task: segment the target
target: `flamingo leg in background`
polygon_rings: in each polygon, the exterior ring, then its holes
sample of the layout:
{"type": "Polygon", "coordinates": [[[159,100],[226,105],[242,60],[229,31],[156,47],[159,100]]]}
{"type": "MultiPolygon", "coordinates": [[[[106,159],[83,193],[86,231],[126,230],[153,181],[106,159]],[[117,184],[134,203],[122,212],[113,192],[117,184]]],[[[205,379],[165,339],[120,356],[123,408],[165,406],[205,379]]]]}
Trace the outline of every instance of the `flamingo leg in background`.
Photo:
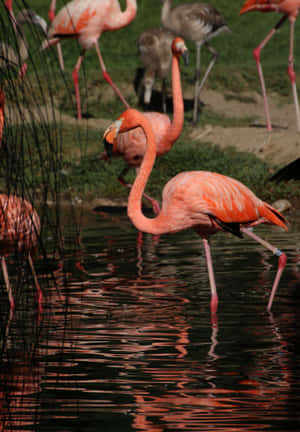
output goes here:
{"type": "Polygon", "coordinates": [[[295,20],[291,18],[290,21],[290,48],[289,52],[288,69],[288,73],[291,83],[294,102],[296,113],[297,128],[300,133],[300,116],[299,103],[296,85],[296,75],[294,69],[294,36],[295,20]]]}
{"type": "Polygon", "coordinates": [[[7,0],[5,3],[5,5],[9,13],[10,17],[15,33],[17,34],[16,19],[13,11],[12,4],[12,0],[7,0]]]}
{"type": "Polygon", "coordinates": [[[197,50],[196,71],[196,80],[195,89],[194,106],[193,119],[193,123],[196,124],[198,120],[198,111],[199,97],[202,89],[212,69],[216,62],[217,58],[218,55],[216,50],[206,42],[204,43],[212,55],[210,62],[200,83],[199,85],[200,73],[200,50],[203,43],[198,44],[200,45],[199,48],[197,43],[197,50]]]}
{"type": "Polygon", "coordinates": [[[101,53],[100,49],[98,45],[99,44],[95,44],[95,47],[101,69],[102,69],[103,77],[107,82],[113,88],[115,92],[119,97],[123,103],[126,107],[127,108],[129,108],[129,105],[123,96],[120,91],[114,83],[111,78],[106,69],[101,53]]]}
{"type": "Polygon", "coordinates": [[[270,312],[272,305],[273,301],[281,276],[286,264],[287,260],[286,254],[280,251],[280,250],[261,238],[248,229],[246,228],[241,228],[242,232],[247,235],[254,240],[263,245],[266,249],[270,250],[273,254],[279,257],[278,267],[274,282],[272,288],[267,308],[270,312]]]}
{"type": "Polygon", "coordinates": [[[35,269],[31,255],[30,256],[30,252],[28,255],[28,262],[30,266],[34,281],[35,286],[37,290],[37,296],[39,313],[43,312],[42,311],[42,308],[43,294],[39,284],[35,269]]]}
{"type": "MultiPolygon", "coordinates": [[[[57,50],[60,67],[63,72],[64,70],[64,61],[62,51],[61,44],[59,41],[57,44],[57,50]]],[[[52,0],[48,14],[49,19],[51,24],[55,17],[55,6],[56,0],[54,0],[54,3],[52,0]]]]}
{"type": "MultiPolygon", "coordinates": [[[[124,186],[130,189],[132,188],[132,184],[127,183],[124,177],[128,172],[130,168],[126,166],[122,171],[118,178],[118,180],[122,186],[124,186]]],[[[160,211],[160,206],[157,200],[154,199],[148,195],[144,193],[143,195],[151,204],[155,215],[158,215],[160,211]]],[[[138,176],[138,174],[139,170],[137,167],[136,172],[138,176]]]]}
{"type": "Polygon", "coordinates": [[[196,45],[196,78],[194,92],[194,100],[193,119],[193,123],[195,124],[197,123],[198,109],[199,86],[200,74],[200,56],[201,46],[204,44],[201,42],[197,42],[196,45]]]}
{"type": "Polygon", "coordinates": [[[15,304],[13,296],[12,291],[9,280],[6,262],[4,255],[1,258],[1,265],[4,279],[8,295],[9,299],[10,305],[11,310],[14,310],[15,304]]]}
{"type": "Polygon", "coordinates": [[[267,35],[257,47],[253,51],[253,55],[256,62],[259,77],[264,101],[264,105],[267,124],[267,130],[270,131],[272,130],[269,108],[264,77],[260,59],[261,52],[262,50],[286,20],[288,15],[284,15],[271,31],[267,35]]]}
{"type": "MultiPolygon", "coordinates": [[[[79,71],[86,51],[83,49],[80,55],[74,68],[72,76],[75,88],[75,92],[77,108],[78,119],[82,119],[81,107],[79,87],[79,71]]],[[[99,46],[95,43],[95,47],[99,62],[103,75],[103,77],[111,86],[127,108],[129,108],[129,105],[117,87],[113,82],[111,78],[106,69],[100,50],[99,46]]]]}

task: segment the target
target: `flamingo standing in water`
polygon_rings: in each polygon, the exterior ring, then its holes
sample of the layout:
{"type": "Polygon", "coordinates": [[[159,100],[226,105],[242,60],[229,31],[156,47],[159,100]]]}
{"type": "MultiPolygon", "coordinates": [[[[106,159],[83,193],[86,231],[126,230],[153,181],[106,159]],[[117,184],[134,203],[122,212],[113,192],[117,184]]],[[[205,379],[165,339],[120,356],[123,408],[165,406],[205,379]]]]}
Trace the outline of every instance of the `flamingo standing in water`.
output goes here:
{"type": "Polygon", "coordinates": [[[265,112],[267,124],[267,130],[271,132],[272,128],[270,117],[269,108],[267,97],[266,89],[260,58],[261,51],[286,20],[289,19],[290,25],[290,42],[288,64],[288,75],[291,83],[295,107],[296,112],[297,126],[298,131],[300,132],[300,115],[299,104],[296,85],[296,75],[294,69],[294,31],[295,23],[300,7],[300,0],[247,0],[240,11],[240,15],[250,11],[256,11],[267,12],[276,11],[281,13],[284,15],[257,47],[254,49],[253,54],[256,62],[261,85],[264,102],[265,112]]]}
{"type": "MultiPolygon", "coordinates": [[[[155,132],[156,140],[156,152],[157,156],[163,155],[169,151],[182,132],[184,120],[184,108],[181,84],[179,62],[181,54],[186,64],[188,63],[188,50],[182,38],[178,37],[173,39],[172,48],[172,84],[173,106],[173,121],[171,122],[168,116],[164,114],[156,112],[148,112],[144,114],[151,123],[155,132]]],[[[131,167],[136,167],[137,174],[146,150],[147,144],[146,137],[142,128],[137,126],[137,128],[119,133],[112,149],[108,146],[101,158],[106,159],[109,155],[118,156],[125,158],[126,166],[118,178],[121,184],[130,188],[133,186],[125,182],[124,177],[131,167]]],[[[158,214],[160,210],[158,202],[144,193],[144,197],[148,199],[152,204],[154,213],[158,214]]]]}
{"type": "MultiPolygon", "coordinates": [[[[36,211],[28,201],[21,197],[13,195],[0,194],[0,248],[1,266],[8,294],[11,310],[14,310],[15,303],[9,279],[5,257],[16,250],[19,254],[23,254],[27,259],[31,269],[38,296],[39,313],[42,309],[42,292],[40,287],[38,281],[34,267],[32,256],[37,249],[38,238],[40,231],[40,220],[36,211]]],[[[3,132],[4,118],[5,100],[3,92],[0,89],[0,143],[3,132]]]]}
{"type": "Polygon", "coordinates": [[[76,38],[81,48],[81,52],[73,71],[73,79],[75,88],[78,118],[82,118],[80,101],[79,86],[79,71],[85,54],[88,49],[95,48],[104,79],[108,82],[128,109],[129,106],[122,94],[112,80],[106,69],[98,44],[98,40],[103,32],[117,30],[126,26],[135,18],[137,10],[137,4],[136,0],[126,0],[126,10],[122,13],[118,0],[73,0],[65,5],[54,19],[48,33],[48,39],[43,42],[42,49],[45,49],[57,44],[61,39],[68,38],[76,38]]]}
{"type": "Polygon", "coordinates": [[[158,235],[180,231],[191,227],[200,235],[203,240],[208,270],[211,292],[211,312],[213,318],[217,312],[218,298],[209,244],[209,236],[219,231],[229,232],[239,237],[244,233],[261,244],[279,257],[279,263],[268,304],[268,310],[270,310],[276,290],[286,263],[286,255],[276,248],[252,232],[248,228],[262,223],[273,224],[287,229],[285,218],[275,209],[255,196],[253,192],[237,180],[215,173],[203,171],[194,171],[182,172],[170,180],[164,188],[162,195],[162,210],[156,218],[148,218],[143,215],[141,208],[142,196],[155,161],[156,153],[155,136],[151,125],[146,116],[136,110],[128,109],[104,132],[104,139],[107,145],[113,145],[119,134],[137,127],[142,127],[146,136],[147,148],[143,161],[130,193],[128,203],[128,216],[137,229],[144,232],[158,235]]]}

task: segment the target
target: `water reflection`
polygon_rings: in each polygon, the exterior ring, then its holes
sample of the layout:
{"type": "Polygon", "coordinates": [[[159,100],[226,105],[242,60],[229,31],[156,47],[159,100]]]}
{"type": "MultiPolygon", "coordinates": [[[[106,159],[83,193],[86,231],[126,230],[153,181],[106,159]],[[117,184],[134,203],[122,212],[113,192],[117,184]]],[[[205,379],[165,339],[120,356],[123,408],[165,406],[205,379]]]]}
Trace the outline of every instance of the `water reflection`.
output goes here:
{"type": "Polygon", "coordinates": [[[263,233],[287,251],[289,259],[271,314],[266,312],[267,298],[276,267],[271,256],[249,241],[240,242],[221,235],[215,239],[213,248],[220,303],[218,323],[211,324],[209,309],[209,286],[201,241],[190,232],[172,236],[163,236],[157,241],[150,236],[143,236],[143,243],[137,242],[137,233],[123,216],[118,224],[103,215],[86,214],[82,217],[80,234],[70,226],[65,242],[77,241],[77,247],[65,255],[63,262],[55,263],[55,281],[47,287],[47,301],[40,322],[31,307],[25,307],[11,319],[3,314],[1,321],[1,357],[0,390],[1,430],[8,431],[99,431],[163,431],[167,430],[202,431],[299,431],[299,393],[297,316],[299,312],[299,298],[295,295],[299,281],[299,251],[300,235],[295,231],[288,234],[269,230],[263,233]]]}

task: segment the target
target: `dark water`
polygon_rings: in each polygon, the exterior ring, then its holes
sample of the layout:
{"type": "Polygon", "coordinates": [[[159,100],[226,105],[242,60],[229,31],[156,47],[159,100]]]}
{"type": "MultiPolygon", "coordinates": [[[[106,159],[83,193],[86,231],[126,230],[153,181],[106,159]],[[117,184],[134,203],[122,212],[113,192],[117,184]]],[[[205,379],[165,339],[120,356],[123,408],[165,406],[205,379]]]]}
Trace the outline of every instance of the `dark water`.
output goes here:
{"type": "MultiPolygon", "coordinates": [[[[212,252],[219,298],[218,325],[211,326],[209,309],[210,293],[202,242],[192,231],[163,236],[158,240],[144,234],[141,247],[137,242],[137,234],[124,215],[84,214],[81,221],[80,246],[76,253],[67,254],[62,264],[54,266],[56,283],[44,284],[42,275],[48,270],[37,263],[39,278],[45,294],[43,315],[38,319],[32,284],[19,296],[16,314],[10,318],[4,285],[1,278],[1,348],[0,391],[1,431],[51,431],[55,432],[84,431],[152,431],[300,431],[299,325],[300,251],[299,226],[292,226],[288,234],[271,227],[258,227],[255,231],[288,253],[288,262],[271,313],[267,313],[266,307],[278,260],[249,239],[239,240],[229,235],[218,234],[212,240],[212,252]]],[[[66,229],[66,245],[76,237],[74,225],[66,229]]]]}

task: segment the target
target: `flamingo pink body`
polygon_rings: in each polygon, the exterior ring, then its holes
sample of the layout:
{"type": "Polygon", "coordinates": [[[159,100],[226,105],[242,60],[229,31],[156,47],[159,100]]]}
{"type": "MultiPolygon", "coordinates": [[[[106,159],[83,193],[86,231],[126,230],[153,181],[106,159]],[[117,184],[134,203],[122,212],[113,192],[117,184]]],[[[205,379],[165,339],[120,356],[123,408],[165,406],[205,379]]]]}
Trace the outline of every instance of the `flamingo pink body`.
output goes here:
{"type": "Polygon", "coordinates": [[[48,35],[48,39],[42,45],[42,50],[56,44],[62,39],[67,38],[77,38],[82,51],[79,57],[73,72],[73,77],[76,93],[78,118],[81,118],[81,113],[78,80],[78,74],[85,52],[93,47],[96,49],[101,69],[105,80],[111,85],[126,107],[128,107],[128,104],[123,97],[118,89],[112,81],[106,70],[98,44],[98,40],[103,32],[117,30],[126,26],[136,17],[137,5],[136,0],[127,0],[127,6],[125,11],[121,11],[118,0],[73,0],[65,5],[56,16],[52,22],[48,35]]]}
{"type": "MultiPolygon", "coordinates": [[[[5,256],[13,252],[17,252],[26,256],[29,262],[33,275],[38,294],[39,312],[41,311],[42,293],[36,277],[31,256],[37,250],[38,240],[38,236],[40,232],[40,219],[36,211],[28,201],[21,197],[13,195],[0,194],[0,248],[1,264],[7,289],[11,307],[13,310],[15,304],[11,288],[9,283],[7,270],[5,256]]],[[[4,95],[0,88],[0,136],[2,138],[5,101],[4,95]]]]}
{"type": "MultiPolygon", "coordinates": [[[[160,156],[169,152],[174,144],[181,134],[184,122],[184,108],[181,84],[179,63],[181,54],[186,57],[188,51],[182,38],[175,38],[172,44],[172,84],[173,110],[173,118],[172,123],[168,116],[164,114],[156,112],[148,112],[144,114],[151,124],[155,133],[156,151],[156,155],[160,156]]],[[[125,173],[131,167],[139,168],[141,164],[147,148],[147,142],[145,134],[141,126],[134,129],[124,132],[118,134],[118,138],[113,144],[112,155],[123,157],[126,163],[125,173]]],[[[155,214],[159,214],[159,203],[146,195],[152,203],[155,214]]],[[[119,178],[120,182],[129,187],[132,186],[124,182],[122,173],[119,178]]],[[[105,158],[105,154],[102,156],[105,158]]]]}
{"type": "Polygon", "coordinates": [[[257,65],[264,101],[265,112],[267,124],[267,128],[270,132],[272,128],[271,122],[265,84],[260,58],[261,51],[285,21],[288,18],[290,22],[290,42],[288,64],[288,74],[291,84],[296,114],[297,128],[300,133],[300,112],[299,103],[296,85],[296,75],[294,69],[294,34],[295,22],[299,12],[300,6],[300,0],[246,0],[244,6],[240,9],[240,15],[250,11],[270,12],[275,11],[284,15],[280,20],[257,47],[254,49],[253,54],[257,65]]]}
{"type": "Polygon", "coordinates": [[[268,306],[271,307],[274,295],[287,258],[276,248],[252,233],[247,228],[261,223],[274,224],[286,229],[286,220],[279,212],[261,200],[249,189],[237,180],[216,173],[201,171],[182,172],[170,180],[166,185],[162,194],[162,210],[156,218],[146,218],[141,211],[141,201],[145,187],[155,161],[156,154],[155,137],[151,125],[145,116],[135,110],[127,110],[119,118],[105,133],[115,135],[138,126],[142,127],[145,133],[147,141],[147,150],[141,166],[129,196],[128,207],[128,215],[131,220],[138,230],[149,233],[158,235],[180,231],[192,227],[202,238],[204,242],[212,296],[211,303],[212,314],[216,314],[218,300],[208,240],[209,236],[219,231],[227,231],[240,237],[242,232],[258,241],[279,257],[279,268],[273,286],[268,306]]]}

